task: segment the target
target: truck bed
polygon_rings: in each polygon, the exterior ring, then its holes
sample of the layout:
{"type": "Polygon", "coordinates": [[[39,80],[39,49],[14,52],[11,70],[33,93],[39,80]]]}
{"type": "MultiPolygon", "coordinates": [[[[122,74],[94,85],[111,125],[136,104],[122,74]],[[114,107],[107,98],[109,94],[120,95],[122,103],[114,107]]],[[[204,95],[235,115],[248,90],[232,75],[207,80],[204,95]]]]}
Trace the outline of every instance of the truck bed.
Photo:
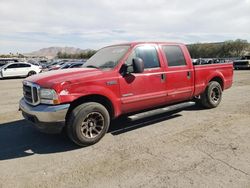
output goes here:
{"type": "Polygon", "coordinates": [[[217,76],[218,81],[221,82],[222,86],[223,91],[224,90],[230,87],[231,87],[232,83],[233,73],[233,64],[232,62],[228,62],[226,63],[210,64],[196,65],[194,66],[195,84],[194,96],[201,95],[199,94],[203,93],[205,87],[211,79],[213,79],[216,74],[220,75],[219,77],[217,76]],[[223,81],[224,79],[224,83],[223,81]]]}

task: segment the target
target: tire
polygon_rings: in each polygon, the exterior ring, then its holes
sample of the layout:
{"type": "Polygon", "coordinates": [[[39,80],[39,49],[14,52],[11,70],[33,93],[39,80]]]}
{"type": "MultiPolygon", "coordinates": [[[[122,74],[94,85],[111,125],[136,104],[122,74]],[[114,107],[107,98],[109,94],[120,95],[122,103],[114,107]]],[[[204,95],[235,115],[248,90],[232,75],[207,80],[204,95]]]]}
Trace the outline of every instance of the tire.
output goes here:
{"type": "Polygon", "coordinates": [[[36,72],[34,71],[30,71],[27,76],[28,76],[28,77],[36,74],[36,72]]]}
{"type": "Polygon", "coordinates": [[[94,102],[88,102],[78,106],[74,109],[72,111],[67,122],[67,133],[70,139],[75,143],[80,146],[88,146],[96,143],[105,135],[108,130],[110,123],[110,116],[108,110],[102,105],[98,103],[94,102]]]}
{"type": "Polygon", "coordinates": [[[201,97],[200,101],[202,106],[208,109],[217,107],[220,103],[222,98],[222,90],[221,86],[218,82],[214,81],[211,81],[208,85],[205,91],[201,96],[201,97]]]}

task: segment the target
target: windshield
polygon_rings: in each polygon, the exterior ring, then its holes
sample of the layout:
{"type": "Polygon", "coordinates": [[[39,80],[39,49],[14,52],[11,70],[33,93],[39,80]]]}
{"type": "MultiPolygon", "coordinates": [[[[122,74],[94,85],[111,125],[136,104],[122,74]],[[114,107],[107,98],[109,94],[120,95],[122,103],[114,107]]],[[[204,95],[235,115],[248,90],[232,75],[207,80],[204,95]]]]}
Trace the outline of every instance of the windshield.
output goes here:
{"type": "Polygon", "coordinates": [[[123,57],[130,47],[129,45],[125,45],[123,46],[113,46],[104,48],[100,50],[86,62],[83,66],[83,67],[96,68],[104,70],[104,69],[109,70],[114,68],[118,63],[122,57],[123,57]]]}

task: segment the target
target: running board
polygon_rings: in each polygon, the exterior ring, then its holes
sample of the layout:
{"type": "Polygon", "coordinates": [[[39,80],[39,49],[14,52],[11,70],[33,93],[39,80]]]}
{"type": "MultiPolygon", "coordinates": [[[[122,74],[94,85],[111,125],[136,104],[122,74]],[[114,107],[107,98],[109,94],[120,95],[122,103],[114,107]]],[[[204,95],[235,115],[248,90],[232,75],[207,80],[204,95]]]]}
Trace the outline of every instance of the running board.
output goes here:
{"type": "Polygon", "coordinates": [[[135,120],[148,117],[161,114],[173,111],[180,110],[187,108],[196,104],[195,102],[183,102],[185,103],[181,103],[165,107],[161,108],[148,111],[136,114],[129,116],[127,117],[131,120],[135,120]]]}

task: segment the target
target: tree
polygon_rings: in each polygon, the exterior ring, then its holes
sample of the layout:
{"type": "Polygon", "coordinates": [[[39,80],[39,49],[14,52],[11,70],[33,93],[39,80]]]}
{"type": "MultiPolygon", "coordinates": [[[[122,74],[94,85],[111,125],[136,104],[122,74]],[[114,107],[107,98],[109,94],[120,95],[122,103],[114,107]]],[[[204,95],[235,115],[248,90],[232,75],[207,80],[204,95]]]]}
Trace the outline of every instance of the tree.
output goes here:
{"type": "Polygon", "coordinates": [[[238,57],[245,55],[246,54],[244,54],[246,50],[247,50],[249,45],[247,41],[245,40],[237,39],[234,43],[233,47],[233,51],[235,56],[238,57]]]}
{"type": "Polygon", "coordinates": [[[62,58],[62,52],[60,50],[57,54],[58,59],[59,58],[62,58]]]}
{"type": "Polygon", "coordinates": [[[239,57],[244,55],[248,53],[250,54],[250,44],[245,40],[238,39],[234,41],[231,40],[220,43],[199,43],[188,45],[188,48],[192,58],[222,58],[239,57]]]}

